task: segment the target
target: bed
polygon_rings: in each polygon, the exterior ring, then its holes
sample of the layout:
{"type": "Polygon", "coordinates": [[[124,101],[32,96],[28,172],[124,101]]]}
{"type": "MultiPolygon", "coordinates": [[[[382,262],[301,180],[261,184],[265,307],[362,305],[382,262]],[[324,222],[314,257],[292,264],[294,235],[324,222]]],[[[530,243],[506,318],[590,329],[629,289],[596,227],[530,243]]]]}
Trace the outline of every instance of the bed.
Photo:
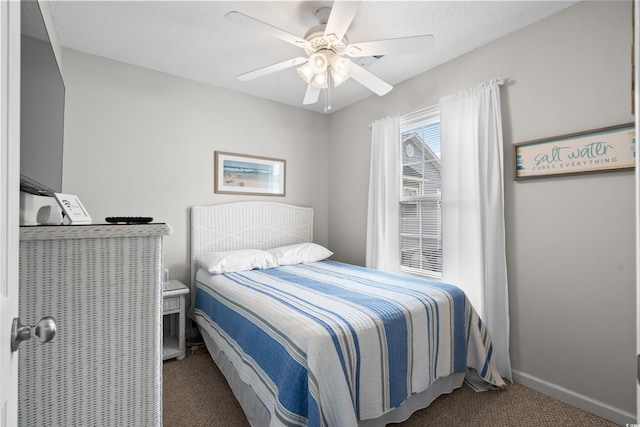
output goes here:
{"type": "Polygon", "coordinates": [[[192,317],[196,322],[211,356],[224,375],[252,426],[379,426],[406,420],[413,412],[427,406],[440,395],[460,387],[465,380],[477,390],[501,388],[506,385],[491,362],[492,348],[488,332],[463,292],[455,286],[408,276],[391,274],[331,260],[329,250],[313,243],[313,209],[270,202],[240,202],[191,208],[192,317]]]}

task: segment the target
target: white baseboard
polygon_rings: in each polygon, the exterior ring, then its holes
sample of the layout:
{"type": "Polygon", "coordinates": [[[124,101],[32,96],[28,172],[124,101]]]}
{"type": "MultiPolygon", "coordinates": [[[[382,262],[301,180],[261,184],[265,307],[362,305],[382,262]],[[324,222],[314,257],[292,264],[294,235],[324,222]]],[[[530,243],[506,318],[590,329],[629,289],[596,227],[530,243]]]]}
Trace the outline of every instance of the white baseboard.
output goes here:
{"type": "Polygon", "coordinates": [[[525,386],[545,394],[554,398],[621,425],[637,422],[634,414],[624,411],[575,392],[560,386],[518,371],[513,370],[512,373],[514,382],[525,386]]]}

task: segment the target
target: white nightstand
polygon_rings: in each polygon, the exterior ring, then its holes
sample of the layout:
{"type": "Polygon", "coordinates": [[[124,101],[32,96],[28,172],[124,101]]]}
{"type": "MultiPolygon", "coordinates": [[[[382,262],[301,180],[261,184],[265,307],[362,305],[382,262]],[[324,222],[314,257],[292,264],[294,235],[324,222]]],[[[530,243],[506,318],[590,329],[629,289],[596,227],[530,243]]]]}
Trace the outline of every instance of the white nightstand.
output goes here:
{"type": "Polygon", "coordinates": [[[177,280],[171,280],[163,285],[163,360],[174,358],[181,360],[186,356],[185,336],[185,296],[189,293],[189,289],[184,284],[177,280]]]}

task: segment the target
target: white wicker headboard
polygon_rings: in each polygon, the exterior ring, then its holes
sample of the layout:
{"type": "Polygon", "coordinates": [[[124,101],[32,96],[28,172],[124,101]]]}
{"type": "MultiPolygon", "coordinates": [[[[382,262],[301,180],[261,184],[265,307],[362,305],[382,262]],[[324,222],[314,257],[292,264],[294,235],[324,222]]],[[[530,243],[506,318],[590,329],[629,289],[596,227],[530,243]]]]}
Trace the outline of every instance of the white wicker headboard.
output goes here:
{"type": "Polygon", "coordinates": [[[313,209],[273,202],[247,201],[205,206],[195,206],[191,208],[191,262],[192,296],[195,292],[196,258],[203,253],[244,249],[266,249],[298,243],[309,242],[313,241],[313,209]]]}

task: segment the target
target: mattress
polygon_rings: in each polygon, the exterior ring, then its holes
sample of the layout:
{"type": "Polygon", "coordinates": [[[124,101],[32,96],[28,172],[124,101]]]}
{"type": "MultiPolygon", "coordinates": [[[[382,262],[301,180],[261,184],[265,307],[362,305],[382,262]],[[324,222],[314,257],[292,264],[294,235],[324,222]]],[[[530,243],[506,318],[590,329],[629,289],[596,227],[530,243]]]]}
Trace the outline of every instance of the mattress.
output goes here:
{"type": "Polygon", "coordinates": [[[269,415],[271,425],[353,426],[382,417],[403,406],[411,397],[425,392],[447,377],[465,375],[484,388],[504,387],[504,383],[491,362],[492,348],[488,331],[462,291],[455,286],[326,260],[267,269],[212,275],[200,268],[196,277],[195,314],[199,326],[233,368],[238,379],[248,385],[269,415]]]}

